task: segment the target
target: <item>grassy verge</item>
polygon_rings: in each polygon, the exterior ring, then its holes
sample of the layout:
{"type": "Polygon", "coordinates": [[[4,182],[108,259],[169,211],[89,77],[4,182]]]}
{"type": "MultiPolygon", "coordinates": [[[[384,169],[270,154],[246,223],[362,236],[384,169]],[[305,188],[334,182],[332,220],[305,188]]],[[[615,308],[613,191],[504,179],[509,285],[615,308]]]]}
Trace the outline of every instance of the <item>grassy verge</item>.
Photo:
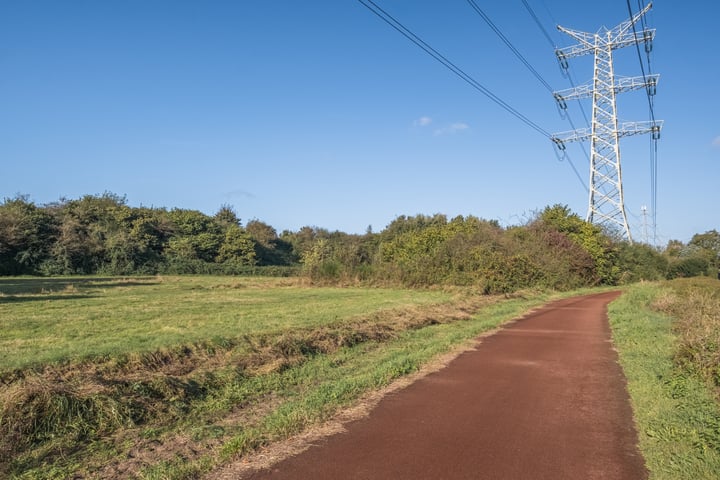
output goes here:
{"type": "Polygon", "coordinates": [[[711,385],[697,370],[677,361],[680,342],[677,331],[681,315],[690,314],[690,310],[674,309],[674,317],[659,311],[660,306],[667,312],[669,295],[675,295],[677,283],[643,284],[630,287],[624,295],[610,306],[609,311],[614,340],[627,380],[638,429],[640,445],[652,480],[695,480],[720,478],[720,409],[711,385]]]}
{"type": "Polygon", "coordinates": [[[720,387],[720,283],[712,278],[677,279],[670,283],[671,288],[667,289],[654,303],[655,308],[674,317],[673,330],[679,338],[675,358],[676,363],[685,369],[699,375],[716,387],[720,387]]]}

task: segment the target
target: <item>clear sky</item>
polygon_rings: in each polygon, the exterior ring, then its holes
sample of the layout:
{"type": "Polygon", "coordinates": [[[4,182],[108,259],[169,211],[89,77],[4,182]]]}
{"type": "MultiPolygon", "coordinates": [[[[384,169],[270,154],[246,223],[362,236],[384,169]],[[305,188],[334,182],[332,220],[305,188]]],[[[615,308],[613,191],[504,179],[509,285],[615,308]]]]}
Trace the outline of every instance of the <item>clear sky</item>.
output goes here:
{"type": "MultiPolygon", "coordinates": [[[[40,204],[107,191],[127,196],[129,205],[197,209],[212,215],[223,204],[232,205],[244,222],[257,218],[281,231],[309,225],[353,233],[381,230],[398,215],[431,214],[472,215],[509,225],[520,224],[547,205],[565,204],[584,218],[587,208],[588,161],[579,145],[567,147],[582,183],[567,161],[558,161],[550,141],[487,99],[354,0],[122,0],[0,0],[0,198],[24,194],[40,204]]],[[[687,2],[658,0],[647,20],[657,32],[651,59],[653,72],[661,75],[655,102],[656,117],[666,121],[658,147],[657,242],[663,246],[669,239],[689,240],[693,234],[720,228],[720,94],[720,41],[717,33],[720,3],[714,0],[687,2]]],[[[549,132],[570,130],[546,88],[522,65],[465,0],[375,0],[383,8],[488,89],[549,132]]],[[[478,1],[479,5],[554,90],[571,87],[560,71],[551,46],[520,0],[478,1]]],[[[590,32],[617,25],[628,17],[626,1],[526,0],[558,47],[576,43],[553,28],[555,24],[590,32]]],[[[643,239],[641,207],[651,205],[650,138],[642,135],[621,141],[626,206],[635,239],[643,239]]],[[[647,101],[641,90],[617,97],[621,120],[649,120],[647,101]]],[[[641,75],[637,52],[631,47],[615,51],[617,75],[641,75]]],[[[575,82],[584,83],[593,75],[590,57],[569,60],[575,82]]],[[[571,116],[578,127],[586,123],[577,105],[571,105],[571,116]]],[[[640,2],[630,0],[635,13],[640,2]]]]}

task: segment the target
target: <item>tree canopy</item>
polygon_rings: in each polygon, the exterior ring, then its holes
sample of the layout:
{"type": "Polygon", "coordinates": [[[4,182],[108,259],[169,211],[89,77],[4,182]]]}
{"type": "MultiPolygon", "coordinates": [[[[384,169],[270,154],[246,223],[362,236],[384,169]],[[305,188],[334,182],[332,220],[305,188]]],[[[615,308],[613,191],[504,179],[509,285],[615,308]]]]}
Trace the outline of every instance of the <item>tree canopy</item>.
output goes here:
{"type": "Polygon", "coordinates": [[[111,193],[105,193],[38,206],[23,195],[0,202],[0,275],[22,275],[199,273],[240,274],[272,269],[276,273],[301,272],[317,281],[355,281],[413,286],[444,285],[469,285],[489,293],[510,291],[530,287],[561,289],[714,273],[720,265],[720,234],[715,230],[695,235],[688,244],[673,240],[663,252],[647,245],[623,243],[597,226],[586,222],[564,205],[547,206],[524,225],[503,228],[497,221],[462,215],[449,219],[443,214],[399,216],[379,233],[370,228],[363,234],[350,234],[308,226],[279,234],[273,227],[255,218],[243,225],[232,206],[222,205],[213,216],[192,209],[130,207],[125,198],[111,193]]]}

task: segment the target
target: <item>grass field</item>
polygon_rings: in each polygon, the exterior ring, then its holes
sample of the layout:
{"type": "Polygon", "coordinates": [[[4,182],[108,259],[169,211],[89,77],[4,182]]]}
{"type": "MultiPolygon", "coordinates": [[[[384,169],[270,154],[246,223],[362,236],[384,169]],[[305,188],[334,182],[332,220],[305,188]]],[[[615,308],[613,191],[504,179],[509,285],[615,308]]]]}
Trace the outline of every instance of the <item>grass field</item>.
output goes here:
{"type": "Polygon", "coordinates": [[[633,286],[618,300],[611,305],[609,310],[615,343],[627,380],[638,429],[641,450],[646,460],[651,480],[712,480],[720,478],[720,408],[714,375],[718,370],[718,345],[716,340],[720,334],[720,282],[707,278],[678,280],[659,284],[642,284],[633,286]]]}
{"type": "Polygon", "coordinates": [[[216,277],[150,277],[126,278],[0,279],[0,476],[12,478],[195,478],[228,460],[304,430],[328,418],[368,393],[414,371],[443,353],[547,300],[547,294],[520,295],[515,298],[490,297],[459,291],[311,287],[296,279],[263,279],[216,277]]]}
{"type": "Polygon", "coordinates": [[[451,296],[444,292],[383,289],[307,288],[292,279],[258,279],[215,277],[154,277],[123,279],[64,278],[60,279],[0,279],[0,372],[31,366],[98,356],[151,351],[166,347],[203,341],[241,338],[246,335],[277,334],[290,329],[302,329],[322,326],[387,309],[415,307],[449,301],[451,296]]]}

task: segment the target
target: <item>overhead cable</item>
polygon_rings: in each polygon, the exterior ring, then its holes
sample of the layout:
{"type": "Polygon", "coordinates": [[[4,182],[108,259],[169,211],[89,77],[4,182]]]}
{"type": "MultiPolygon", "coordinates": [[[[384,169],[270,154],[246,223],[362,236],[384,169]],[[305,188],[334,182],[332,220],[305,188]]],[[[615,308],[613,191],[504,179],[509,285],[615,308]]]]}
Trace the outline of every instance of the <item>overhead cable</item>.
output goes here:
{"type": "Polygon", "coordinates": [[[526,67],[543,85],[546,89],[552,93],[553,89],[537,71],[525,58],[502,32],[477,4],[474,0],[466,0],[476,12],[506,45],[513,53],[526,67]]]}
{"type": "Polygon", "coordinates": [[[538,17],[534,11],[530,6],[526,0],[521,0],[526,9],[529,13],[535,22],[538,27],[544,35],[551,47],[554,49],[558,46],[553,41],[549,33],[544,27],[540,21],[538,17]]]}
{"type": "MultiPolygon", "coordinates": [[[[371,0],[357,0],[364,6],[385,22],[411,41],[447,68],[484,95],[527,125],[532,128],[545,137],[552,139],[551,134],[522,114],[497,96],[425,42],[396,19],[371,0]]],[[[581,184],[587,191],[587,187],[581,177],[578,171],[566,151],[563,150],[561,159],[566,158],[571,166],[581,184]]]]}
{"type": "Polygon", "coordinates": [[[397,20],[371,0],[357,0],[364,6],[385,22],[427,53],[474,88],[521,121],[542,135],[548,138],[552,138],[551,134],[507,103],[488,89],[425,42],[397,20]]]}
{"type": "MultiPolygon", "coordinates": [[[[521,0],[523,4],[537,26],[539,28],[551,47],[555,50],[557,49],[557,45],[553,42],[551,37],[547,30],[544,27],[538,16],[526,0],[521,0]]],[[[569,70],[562,69],[563,76],[567,77],[572,87],[576,89],[576,85],[569,70]]],[[[588,128],[590,126],[590,122],[583,106],[582,102],[578,101],[579,106],[588,128]]],[[[553,18],[552,14],[546,5],[543,3],[548,14],[553,18]]],[[[589,159],[586,151],[586,157],[589,159]]]]}
{"type": "MultiPolygon", "coordinates": [[[[557,48],[550,35],[543,25],[538,16],[526,0],[521,0],[526,9],[537,25],[553,50],[557,48]]],[[[568,161],[584,189],[589,192],[587,185],[578,172],[577,169],[572,161],[566,151],[563,151],[563,155],[568,161]]],[[[577,101],[587,126],[590,127],[590,123],[582,103],[583,102],[577,101]]],[[[567,77],[572,87],[576,89],[576,85],[572,77],[571,72],[563,70],[563,75],[567,77]]],[[[565,115],[573,130],[577,129],[568,110],[565,115]]],[[[583,143],[580,143],[581,148],[587,161],[590,162],[590,157],[583,143]]],[[[544,6],[551,18],[554,18],[546,5],[544,6]]],[[[471,5],[475,3],[472,1],[471,5]]]]}
{"type": "MultiPolygon", "coordinates": [[[[656,234],[657,216],[657,143],[658,137],[654,134],[651,138],[650,164],[651,176],[651,206],[653,223],[654,238],[656,234]]],[[[646,74],[639,44],[636,40],[635,44],[639,62],[643,78],[644,84],[648,85],[646,74]]],[[[655,124],[654,102],[649,88],[645,88],[648,102],[649,110],[652,123],[655,124]]],[[[650,48],[647,47],[647,40],[645,49],[648,61],[648,68],[650,71],[650,48]]],[[[633,14],[630,0],[626,0],[628,11],[631,18],[633,18],[633,14]]],[[[637,32],[633,21],[632,26],[634,36],[637,40],[637,32]]],[[[646,26],[643,17],[643,33],[645,32],[646,26]]]]}
{"type": "MultiPolygon", "coordinates": [[[[635,44],[643,79],[646,86],[648,84],[642,56],[640,51],[639,42],[636,41],[635,44]]],[[[649,89],[646,88],[646,94],[650,110],[651,119],[654,124],[655,119],[653,103],[650,93],[649,89]]],[[[629,14],[631,18],[633,18],[633,14],[631,5],[630,0],[626,0],[627,5],[629,14]]],[[[635,26],[635,22],[632,22],[632,28],[635,39],[637,39],[637,32],[635,26]]]]}

